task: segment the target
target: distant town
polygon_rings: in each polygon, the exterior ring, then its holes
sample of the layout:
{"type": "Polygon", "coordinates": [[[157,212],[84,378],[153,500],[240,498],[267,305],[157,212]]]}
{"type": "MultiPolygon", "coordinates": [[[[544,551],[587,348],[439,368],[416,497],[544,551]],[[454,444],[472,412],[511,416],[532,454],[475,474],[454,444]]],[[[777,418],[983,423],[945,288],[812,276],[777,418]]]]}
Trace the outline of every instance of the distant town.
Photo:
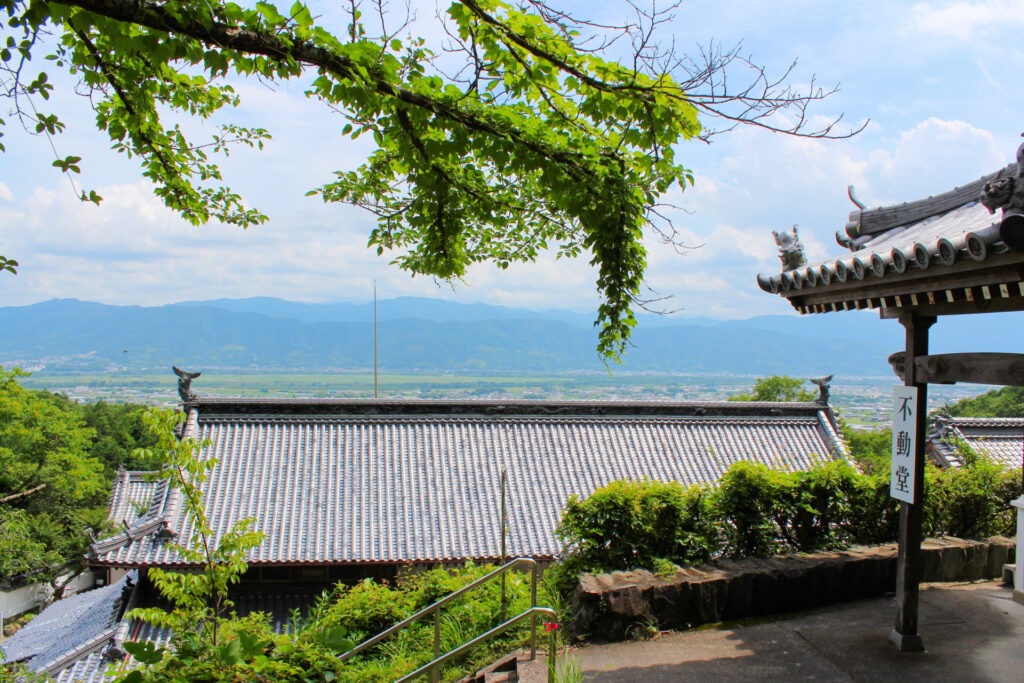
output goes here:
{"type": "MultiPolygon", "coordinates": [[[[558,375],[524,375],[490,376],[454,374],[383,374],[378,377],[376,395],[382,398],[422,399],[519,399],[680,401],[718,401],[750,390],[758,376],[750,375],[698,374],[663,375],[644,373],[575,373],[558,375]]],[[[373,398],[375,393],[373,373],[251,374],[220,374],[210,370],[197,379],[193,388],[201,395],[264,398],[373,398]]],[[[172,406],[179,402],[176,379],[172,374],[92,375],[49,374],[42,372],[25,379],[25,386],[61,393],[79,402],[100,401],[172,406]]],[[[836,377],[832,380],[830,401],[846,424],[859,428],[883,428],[891,415],[889,400],[897,378],[877,377],[836,377]]],[[[986,392],[994,387],[966,385],[929,386],[929,410],[986,392]]],[[[808,380],[806,389],[817,390],[808,380]]]]}

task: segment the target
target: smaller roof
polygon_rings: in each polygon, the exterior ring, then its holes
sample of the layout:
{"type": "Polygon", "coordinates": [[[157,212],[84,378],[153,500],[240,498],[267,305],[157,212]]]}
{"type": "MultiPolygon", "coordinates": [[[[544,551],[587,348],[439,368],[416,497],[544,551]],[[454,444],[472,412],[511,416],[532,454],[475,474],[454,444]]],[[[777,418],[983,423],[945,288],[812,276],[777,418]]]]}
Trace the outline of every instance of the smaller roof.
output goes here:
{"type": "Polygon", "coordinates": [[[152,508],[153,499],[162,497],[167,481],[156,478],[152,472],[119,470],[112,488],[108,514],[108,521],[114,524],[129,526],[136,524],[143,518],[156,513],[152,508]]]}
{"type": "Polygon", "coordinates": [[[940,467],[957,467],[965,464],[961,444],[965,444],[978,453],[1001,465],[1011,468],[1020,468],[1024,458],[1024,418],[969,418],[940,415],[934,421],[929,435],[930,455],[940,467]]]}
{"type": "Polygon", "coordinates": [[[73,680],[93,680],[90,676],[96,675],[100,681],[109,661],[101,656],[113,639],[130,596],[135,574],[131,573],[111,585],[85,592],[54,602],[8,639],[2,646],[7,661],[22,662],[35,672],[58,676],[67,669],[77,669],[80,673],[73,680]],[[86,670],[93,672],[86,676],[86,670]]]}
{"type": "Polygon", "coordinates": [[[785,269],[775,275],[758,274],[757,281],[762,290],[784,297],[802,314],[859,309],[879,309],[883,317],[897,317],[902,311],[928,310],[932,313],[1024,309],[1023,252],[1011,249],[1001,234],[1002,216],[994,209],[1016,206],[1000,202],[999,191],[1007,186],[1023,185],[1018,162],[978,179],[939,195],[892,206],[868,209],[850,194],[857,206],[835,240],[848,251],[808,265],[792,252],[798,250],[787,236],[783,253],[785,269]]]}

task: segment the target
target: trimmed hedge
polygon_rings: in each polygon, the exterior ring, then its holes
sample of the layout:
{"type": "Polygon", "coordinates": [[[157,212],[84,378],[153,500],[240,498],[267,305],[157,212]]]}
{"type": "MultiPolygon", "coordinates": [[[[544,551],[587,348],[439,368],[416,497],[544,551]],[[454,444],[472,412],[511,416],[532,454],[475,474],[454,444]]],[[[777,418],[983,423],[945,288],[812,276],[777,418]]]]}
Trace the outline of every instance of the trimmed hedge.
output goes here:
{"type": "MultiPolygon", "coordinates": [[[[569,549],[561,564],[562,586],[568,587],[580,572],[600,572],[640,568],[651,569],[665,560],[684,567],[719,559],[736,559],[840,549],[853,545],[891,542],[897,538],[899,502],[889,496],[889,474],[863,474],[844,462],[826,462],[806,471],[785,473],[749,461],[733,465],[716,486],[640,481],[616,481],[585,498],[570,497],[556,532],[569,549]]],[[[930,536],[950,535],[968,539],[1013,533],[1015,514],[1008,502],[1021,494],[1020,474],[979,459],[964,467],[944,470],[928,465],[925,480],[925,533],[930,536]]]]}

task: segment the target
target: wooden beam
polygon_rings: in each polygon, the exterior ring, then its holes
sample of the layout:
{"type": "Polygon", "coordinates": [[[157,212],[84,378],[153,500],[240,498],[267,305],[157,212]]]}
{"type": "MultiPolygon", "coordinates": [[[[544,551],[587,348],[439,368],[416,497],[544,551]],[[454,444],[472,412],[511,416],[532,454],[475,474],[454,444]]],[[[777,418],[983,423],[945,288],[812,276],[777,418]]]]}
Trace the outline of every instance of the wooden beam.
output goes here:
{"type": "Polygon", "coordinates": [[[915,378],[922,383],[951,384],[959,382],[1008,386],[1024,386],[1024,354],[976,352],[917,356],[914,360],[915,378]]]}
{"type": "Polygon", "coordinates": [[[905,274],[887,273],[883,279],[871,275],[863,280],[848,279],[846,283],[833,283],[829,285],[791,290],[782,294],[793,306],[818,304],[846,300],[865,300],[871,298],[917,295],[925,298],[929,292],[939,292],[950,290],[961,292],[967,288],[988,286],[996,289],[1005,284],[1011,296],[1024,291],[1019,285],[1024,281],[1024,261],[1021,254],[1014,252],[992,255],[985,262],[961,261],[951,267],[935,265],[925,270],[915,268],[907,270],[905,274]]]}
{"type": "MultiPolygon", "coordinates": [[[[943,296],[941,300],[937,299],[934,305],[923,300],[919,306],[913,308],[913,312],[922,316],[935,317],[951,315],[1008,312],[1016,312],[1024,310],[1024,298],[1017,296],[1011,296],[1007,298],[994,298],[989,300],[977,299],[973,302],[964,300],[957,301],[949,296],[943,296]]],[[[885,319],[897,319],[902,315],[911,312],[910,309],[890,308],[881,311],[881,317],[885,319]]]]}

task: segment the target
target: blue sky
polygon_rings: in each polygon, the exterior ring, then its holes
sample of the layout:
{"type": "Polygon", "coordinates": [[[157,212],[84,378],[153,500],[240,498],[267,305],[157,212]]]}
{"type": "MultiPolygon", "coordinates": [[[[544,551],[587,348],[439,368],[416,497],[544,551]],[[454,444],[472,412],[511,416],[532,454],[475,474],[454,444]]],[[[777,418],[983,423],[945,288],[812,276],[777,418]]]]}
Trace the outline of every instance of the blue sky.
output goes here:
{"type": "MultiPolygon", "coordinates": [[[[845,195],[848,184],[871,206],[915,199],[971,181],[1012,161],[1024,127],[1024,48],[1024,3],[999,0],[853,3],[724,0],[684,2],[664,37],[685,52],[714,40],[728,46],[742,42],[742,52],[775,72],[798,60],[790,81],[798,87],[811,81],[841,89],[812,112],[823,121],[841,115],[854,127],[869,119],[866,130],[849,141],[802,140],[750,128],[715,137],[714,143],[688,142],[679,149],[680,158],[696,173],[696,186],[670,201],[680,207],[673,217],[684,243],[696,247],[681,254],[651,240],[649,286],[683,315],[733,317],[792,312],[784,302],[757,289],[755,274],[780,269],[771,232],[797,225],[811,261],[840,252],[833,238],[853,207],[845,195]]],[[[0,275],[0,305],[24,305],[60,296],[141,306],[219,297],[271,296],[302,301],[367,301],[375,280],[381,297],[413,295],[534,308],[596,309],[593,275],[585,260],[570,264],[549,259],[503,271],[480,265],[454,286],[404,274],[365,246],[373,218],[359,210],[306,197],[304,192],[329,179],[332,170],[356,167],[368,149],[340,137],[341,120],[303,97],[300,84],[273,86],[253,82],[240,84],[240,121],[269,128],[275,138],[262,153],[235,152],[223,166],[231,186],[272,217],[267,224],[244,231],[226,225],[189,226],[159,204],[133,161],[118,157],[94,128],[87,102],[66,92],[58,100],[69,131],[57,139],[58,153],[83,156],[82,186],[96,189],[105,199],[100,207],[80,204],[67,180],[50,167],[54,157],[46,141],[23,134],[7,115],[6,154],[0,155],[0,253],[22,262],[17,276],[0,275]]],[[[622,2],[567,2],[555,5],[610,19],[628,10],[622,2]]],[[[424,32],[436,35],[433,0],[425,0],[419,10],[424,32]]]]}

